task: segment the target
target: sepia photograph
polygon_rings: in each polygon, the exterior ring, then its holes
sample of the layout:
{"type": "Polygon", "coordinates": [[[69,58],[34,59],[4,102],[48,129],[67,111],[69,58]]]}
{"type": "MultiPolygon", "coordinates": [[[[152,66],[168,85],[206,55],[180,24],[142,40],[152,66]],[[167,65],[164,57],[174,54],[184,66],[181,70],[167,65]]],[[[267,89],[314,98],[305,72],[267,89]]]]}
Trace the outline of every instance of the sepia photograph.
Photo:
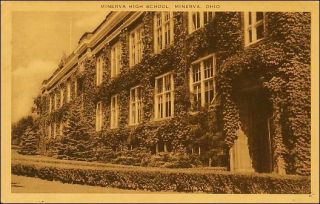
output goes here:
{"type": "Polygon", "coordinates": [[[23,195],[35,195],[33,202],[49,202],[45,195],[56,197],[56,202],[70,202],[69,194],[76,199],[85,196],[80,202],[110,202],[106,196],[114,202],[133,202],[138,197],[140,202],[169,202],[171,196],[182,202],[222,202],[232,196],[234,202],[259,202],[259,195],[274,196],[274,202],[319,201],[318,173],[319,135],[318,119],[319,94],[318,38],[319,26],[317,4],[286,2],[286,6],[292,4],[292,10],[271,7],[275,2],[248,3],[248,7],[239,7],[240,2],[221,2],[140,2],[110,2],[79,2],[79,4],[62,2],[18,2],[1,4],[2,9],[7,12],[1,16],[10,19],[10,23],[1,22],[2,40],[6,36],[10,51],[2,44],[2,75],[8,76],[4,81],[2,76],[1,90],[7,87],[1,97],[2,104],[1,111],[9,115],[6,119],[1,112],[1,127],[7,132],[1,132],[1,180],[5,179],[5,190],[1,194],[7,201],[28,202],[33,200],[23,195]],[[93,199],[95,195],[105,195],[98,201],[93,199]],[[6,93],[10,99],[9,103],[3,102],[6,93]],[[124,197],[117,200],[114,196],[120,194],[124,197]],[[248,197],[237,200],[239,194],[248,197]]]}

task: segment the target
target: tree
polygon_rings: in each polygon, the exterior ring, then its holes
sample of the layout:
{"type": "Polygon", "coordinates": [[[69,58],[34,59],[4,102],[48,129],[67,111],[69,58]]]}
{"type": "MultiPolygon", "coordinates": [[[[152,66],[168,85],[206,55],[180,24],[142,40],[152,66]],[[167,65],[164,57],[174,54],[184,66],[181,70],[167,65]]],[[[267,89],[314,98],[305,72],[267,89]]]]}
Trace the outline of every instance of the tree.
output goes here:
{"type": "Polygon", "coordinates": [[[39,138],[37,134],[33,129],[32,127],[27,127],[27,128],[22,136],[21,140],[22,140],[20,144],[20,148],[18,152],[21,154],[31,155],[35,155],[38,154],[38,150],[39,138]]]}
{"type": "Polygon", "coordinates": [[[61,139],[56,145],[57,149],[57,154],[58,158],[64,159],[79,160],[93,160],[93,155],[92,151],[93,147],[90,135],[90,132],[87,120],[84,116],[82,111],[77,104],[72,104],[70,111],[66,115],[64,119],[66,122],[63,133],[64,134],[61,139]]]}
{"type": "Polygon", "coordinates": [[[21,142],[22,137],[28,127],[33,127],[34,123],[34,121],[33,117],[29,115],[29,116],[24,117],[17,122],[13,124],[12,125],[12,144],[19,145],[21,142]]]}

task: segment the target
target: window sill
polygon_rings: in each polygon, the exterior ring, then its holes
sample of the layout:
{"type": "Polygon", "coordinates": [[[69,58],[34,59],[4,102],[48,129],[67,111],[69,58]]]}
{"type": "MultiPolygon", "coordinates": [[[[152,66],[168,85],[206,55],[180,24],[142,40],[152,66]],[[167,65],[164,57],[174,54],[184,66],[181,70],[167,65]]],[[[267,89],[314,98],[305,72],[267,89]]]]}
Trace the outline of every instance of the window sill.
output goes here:
{"type": "Polygon", "coordinates": [[[136,124],[128,124],[129,129],[130,128],[134,128],[137,127],[142,123],[138,123],[136,124]]]}
{"type": "Polygon", "coordinates": [[[153,120],[153,122],[159,122],[167,120],[174,118],[174,116],[169,116],[171,117],[162,118],[158,118],[153,120]]]}
{"type": "Polygon", "coordinates": [[[204,30],[207,24],[203,26],[202,26],[197,29],[187,33],[189,34],[186,36],[186,38],[187,40],[193,37],[196,33],[201,32],[201,30],[204,30]]]}
{"type": "Polygon", "coordinates": [[[173,47],[174,46],[174,42],[171,42],[170,44],[166,46],[162,49],[157,51],[154,51],[153,54],[157,55],[161,54],[167,50],[173,47]]]}

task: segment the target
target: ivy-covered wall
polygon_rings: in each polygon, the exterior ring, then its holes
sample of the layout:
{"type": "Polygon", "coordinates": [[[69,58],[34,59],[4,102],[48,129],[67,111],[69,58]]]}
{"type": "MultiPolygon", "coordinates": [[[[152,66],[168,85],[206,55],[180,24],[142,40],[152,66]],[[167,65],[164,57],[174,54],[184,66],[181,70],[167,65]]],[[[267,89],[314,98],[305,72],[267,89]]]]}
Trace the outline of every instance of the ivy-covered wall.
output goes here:
{"type": "MultiPolygon", "coordinates": [[[[121,66],[120,75],[114,79],[110,78],[111,55],[110,50],[113,42],[109,43],[98,53],[86,59],[84,65],[86,70],[82,73],[76,72],[78,77],[82,82],[82,89],[77,100],[82,100],[84,114],[91,128],[93,140],[103,141],[104,145],[108,146],[116,150],[123,148],[128,144],[153,148],[158,141],[164,141],[172,146],[172,150],[181,149],[188,151],[192,147],[204,144],[206,157],[213,159],[213,166],[227,166],[228,151],[236,138],[236,131],[240,120],[239,107],[233,96],[235,90],[234,83],[239,77],[249,73],[259,79],[272,105],[272,130],[273,140],[272,144],[273,160],[277,169],[277,160],[285,160],[287,173],[310,174],[310,13],[266,13],[265,30],[266,37],[259,42],[248,47],[244,47],[243,26],[242,14],[238,12],[216,12],[213,21],[189,35],[187,29],[187,12],[174,12],[174,43],[159,54],[153,54],[153,12],[145,12],[144,16],[137,20],[136,24],[142,23],[144,29],[143,42],[144,46],[142,62],[129,69],[129,33],[132,27],[123,29],[117,39],[121,44],[121,66]],[[212,53],[216,53],[218,98],[213,105],[193,114],[189,90],[189,71],[192,61],[212,53]],[[174,118],[162,121],[154,121],[153,110],[153,105],[155,77],[169,71],[173,72],[174,77],[175,97],[174,118]],[[137,85],[142,86],[143,122],[137,126],[128,126],[129,94],[129,89],[137,85]],[[119,128],[110,130],[110,103],[112,94],[119,94],[120,104],[120,111],[119,128]],[[98,101],[103,101],[103,127],[101,132],[95,132],[95,108],[98,101]],[[103,55],[104,63],[103,83],[97,87],[95,83],[95,70],[96,59],[103,55]]],[[[43,112],[43,125],[48,125],[53,118],[58,119],[69,110],[66,103],[64,107],[50,114],[43,112]]],[[[48,104],[48,99],[43,100],[48,104]]]]}
{"type": "Polygon", "coordinates": [[[236,137],[235,130],[240,119],[239,112],[239,108],[233,97],[233,92],[237,89],[232,85],[239,77],[250,74],[260,81],[272,105],[272,148],[274,165],[274,169],[278,168],[279,161],[285,160],[285,168],[287,172],[306,175],[310,174],[310,146],[311,142],[310,129],[310,24],[310,13],[266,13],[266,29],[265,34],[267,37],[255,44],[245,48],[231,56],[227,57],[221,65],[219,72],[218,78],[219,83],[218,87],[222,96],[224,129],[227,145],[231,146],[236,137]]]}

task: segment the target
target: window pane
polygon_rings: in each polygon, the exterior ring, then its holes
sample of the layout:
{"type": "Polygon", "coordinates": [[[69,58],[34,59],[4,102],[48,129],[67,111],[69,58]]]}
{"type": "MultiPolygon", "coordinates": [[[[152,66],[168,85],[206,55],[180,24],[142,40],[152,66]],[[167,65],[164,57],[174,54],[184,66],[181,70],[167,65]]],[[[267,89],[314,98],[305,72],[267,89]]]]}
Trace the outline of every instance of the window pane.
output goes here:
{"type": "Polygon", "coordinates": [[[213,80],[211,80],[206,82],[205,83],[205,103],[207,104],[211,103],[212,100],[214,95],[213,90],[213,80]]]}
{"type": "Polygon", "coordinates": [[[165,78],[165,91],[170,91],[171,89],[171,75],[166,75],[165,78]]]}
{"type": "Polygon", "coordinates": [[[249,43],[253,42],[252,41],[252,30],[250,28],[248,32],[249,34],[249,43]]]}
{"type": "Polygon", "coordinates": [[[196,109],[199,109],[201,105],[201,88],[200,84],[195,85],[193,86],[194,96],[194,105],[196,109]]]}
{"type": "Polygon", "coordinates": [[[170,43],[170,25],[168,22],[165,26],[165,45],[169,45],[170,43]]]}
{"type": "Polygon", "coordinates": [[[165,21],[169,21],[170,19],[170,12],[165,12],[164,11],[165,21]]]}
{"type": "Polygon", "coordinates": [[[196,29],[200,28],[200,12],[197,12],[196,16],[197,14],[197,20],[196,23],[197,21],[196,25],[197,23],[196,29]]]}
{"type": "Polygon", "coordinates": [[[161,94],[158,98],[158,110],[159,118],[163,118],[163,110],[162,112],[163,106],[162,96],[161,94]]]}
{"type": "Polygon", "coordinates": [[[197,16],[195,12],[193,12],[192,16],[193,30],[197,29],[197,16]]]}
{"type": "Polygon", "coordinates": [[[159,27],[157,31],[157,40],[158,46],[161,51],[162,47],[162,27],[159,27]]]}
{"type": "Polygon", "coordinates": [[[166,112],[165,117],[170,117],[171,115],[171,93],[167,93],[166,96],[166,112]]]}
{"type": "Polygon", "coordinates": [[[214,59],[210,58],[204,61],[204,69],[205,79],[212,78],[213,74],[213,60],[214,59]]]}
{"type": "Polygon", "coordinates": [[[192,66],[193,70],[193,82],[197,82],[201,80],[201,79],[200,64],[198,63],[199,64],[195,64],[192,66]]]}
{"type": "Polygon", "coordinates": [[[163,89],[162,85],[163,87],[163,78],[159,78],[158,80],[157,78],[157,91],[156,89],[157,93],[162,93],[163,91],[162,87],[163,89]]]}
{"type": "Polygon", "coordinates": [[[207,24],[208,22],[208,12],[204,12],[204,24],[207,24]]]}
{"type": "Polygon", "coordinates": [[[249,18],[248,21],[249,19],[248,24],[251,25],[252,23],[252,13],[250,11],[248,15],[249,18]]]}
{"type": "Polygon", "coordinates": [[[256,27],[257,35],[257,40],[263,38],[264,36],[264,27],[262,23],[261,25],[260,25],[256,27]]]}
{"type": "Polygon", "coordinates": [[[213,16],[213,12],[204,12],[204,24],[206,24],[210,22],[211,20],[212,22],[213,16]]]}
{"type": "Polygon", "coordinates": [[[160,27],[162,23],[161,13],[160,12],[156,14],[156,19],[157,27],[160,27]]]}

